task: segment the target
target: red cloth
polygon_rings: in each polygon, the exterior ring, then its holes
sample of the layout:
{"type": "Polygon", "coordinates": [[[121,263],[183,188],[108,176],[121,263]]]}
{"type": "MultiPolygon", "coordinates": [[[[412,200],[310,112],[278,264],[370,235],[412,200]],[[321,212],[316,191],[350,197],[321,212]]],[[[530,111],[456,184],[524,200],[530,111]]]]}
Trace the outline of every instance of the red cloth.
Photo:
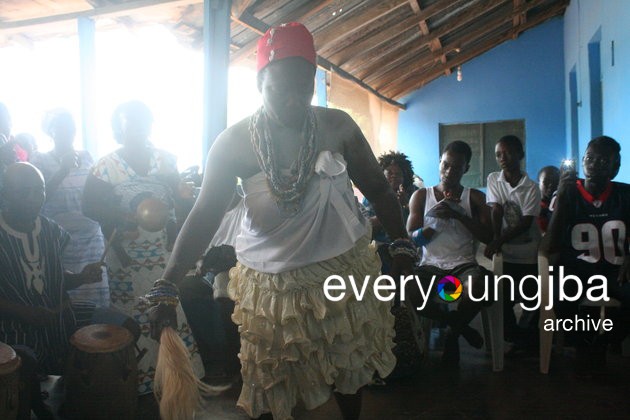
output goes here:
{"type": "Polygon", "coordinates": [[[23,149],[18,143],[14,144],[13,149],[19,162],[28,162],[29,158],[29,155],[27,151],[23,149]]]}
{"type": "Polygon", "coordinates": [[[312,35],[304,25],[296,22],[291,22],[275,27],[270,28],[258,41],[257,46],[257,71],[259,72],[266,67],[269,63],[291,57],[301,57],[316,66],[316,54],[312,35]]]}

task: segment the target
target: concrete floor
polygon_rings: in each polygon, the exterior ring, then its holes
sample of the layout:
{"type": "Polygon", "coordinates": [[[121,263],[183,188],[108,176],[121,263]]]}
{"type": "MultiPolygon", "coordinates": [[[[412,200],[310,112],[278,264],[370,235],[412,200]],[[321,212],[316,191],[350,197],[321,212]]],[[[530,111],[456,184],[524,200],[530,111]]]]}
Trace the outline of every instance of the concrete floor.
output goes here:
{"type": "MultiPolygon", "coordinates": [[[[587,419],[630,418],[630,358],[608,354],[607,368],[598,375],[588,378],[578,377],[575,373],[575,351],[566,347],[561,354],[553,354],[550,375],[543,375],[538,372],[538,358],[534,356],[515,359],[506,359],[504,372],[492,373],[490,356],[483,351],[471,348],[462,341],[462,358],[459,370],[445,371],[439,366],[440,351],[431,351],[423,367],[415,377],[388,383],[384,386],[370,386],[364,390],[362,420],[453,419],[553,418],[570,419],[587,419]]],[[[235,407],[239,390],[238,386],[210,400],[205,412],[195,418],[204,419],[243,420],[249,418],[235,407]]],[[[342,418],[333,399],[310,413],[299,407],[295,412],[295,420],[333,420],[342,418]]],[[[152,395],[140,397],[138,419],[159,419],[157,406],[152,395]]],[[[56,403],[54,392],[49,401],[54,407],[56,403]]]]}

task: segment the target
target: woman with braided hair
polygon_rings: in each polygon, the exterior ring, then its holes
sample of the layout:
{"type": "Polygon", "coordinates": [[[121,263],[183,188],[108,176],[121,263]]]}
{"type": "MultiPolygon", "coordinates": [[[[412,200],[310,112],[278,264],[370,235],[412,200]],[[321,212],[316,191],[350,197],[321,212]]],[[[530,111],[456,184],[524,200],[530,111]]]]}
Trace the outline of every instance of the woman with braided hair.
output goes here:
{"type": "MultiPolygon", "coordinates": [[[[414,184],[414,175],[412,163],[404,153],[398,152],[390,151],[378,157],[378,162],[390,186],[396,195],[403,212],[403,221],[406,221],[409,214],[409,200],[414,191],[417,189],[414,184]]],[[[377,217],[373,207],[365,197],[362,202],[363,212],[370,222],[372,229],[372,234],[378,248],[378,252],[381,259],[383,273],[388,273],[391,266],[391,258],[389,254],[388,247],[391,240],[377,217]]]]}
{"type": "MultiPolygon", "coordinates": [[[[410,273],[415,249],[408,239],[397,199],[356,123],[342,111],[311,106],[316,66],[316,55],[311,34],[302,24],[290,23],[269,29],[259,41],[257,53],[258,85],[264,104],[254,115],[225,130],[215,141],[209,153],[201,192],[176,241],[173,252],[160,282],[179,283],[214,235],[228,206],[238,178],[242,179],[245,213],[235,246],[238,263],[230,272],[229,294],[236,304],[232,318],[239,326],[241,342],[240,356],[243,385],[238,404],[252,419],[271,413],[276,420],[290,419],[299,399],[309,410],[326,403],[334,390],[344,419],[358,419],[360,410],[360,388],[371,382],[375,371],[385,377],[396,362],[392,353],[393,319],[389,311],[390,303],[378,301],[373,293],[367,293],[360,302],[349,289],[341,301],[331,302],[324,294],[324,282],[332,274],[362,279],[379,274],[380,262],[371,244],[370,224],[361,214],[351,186],[351,180],[372,203],[383,225],[394,242],[391,247],[397,272],[410,273]]],[[[158,338],[163,326],[175,321],[173,306],[160,302],[153,314],[153,334],[158,338]]]]}

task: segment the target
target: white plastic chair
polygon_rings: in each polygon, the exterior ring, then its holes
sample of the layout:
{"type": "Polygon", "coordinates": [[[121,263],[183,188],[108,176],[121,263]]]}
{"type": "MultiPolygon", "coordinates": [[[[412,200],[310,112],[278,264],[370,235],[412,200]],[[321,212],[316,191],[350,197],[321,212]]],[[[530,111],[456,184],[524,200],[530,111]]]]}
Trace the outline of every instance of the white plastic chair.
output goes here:
{"type": "MultiPolygon", "coordinates": [[[[481,312],[486,348],[490,350],[492,357],[493,371],[498,372],[503,370],[504,366],[504,343],[503,292],[502,287],[499,287],[497,294],[498,299],[491,306],[483,308],[481,312]]],[[[503,274],[503,261],[501,253],[497,253],[493,256],[492,265],[492,270],[495,276],[499,276],[503,274]]],[[[493,282],[494,278],[489,280],[493,282]]]]}
{"type": "Polygon", "coordinates": [[[541,305],[539,314],[540,362],[540,372],[544,374],[548,374],[550,362],[553,340],[553,331],[545,331],[544,327],[545,321],[551,319],[555,324],[556,316],[552,308],[548,309],[550,297],[549,292],[549,258],[543,253],[539,251],[538,258],[538,269],[541,280],[541,305]]]}
{"type": "MultiPolygon", "coordinates": [[[[503,291],[499,288],[498,295],[498,301],[489,306],[482,309],[481,313],[485,345],[487,349],[491,353],[493,365],[493,371],[498,372],[503,370],[504,366],[504,348],[503,303],[503,291]]],[[[421,335],[422,339],[421,348],[424,354],[428,354],[429,348],[429,342],[432,323],[431,319],[420,316],[415,310],[409,309],[415,324],[423,331],[421,335]]],[[[499,253],[494,255],[492,262],[492,270],[496,276],[503,274],[503,264],[502,255],[499,253]]],[[[488,280],[493,282],[493,279],[488,280]]]]}

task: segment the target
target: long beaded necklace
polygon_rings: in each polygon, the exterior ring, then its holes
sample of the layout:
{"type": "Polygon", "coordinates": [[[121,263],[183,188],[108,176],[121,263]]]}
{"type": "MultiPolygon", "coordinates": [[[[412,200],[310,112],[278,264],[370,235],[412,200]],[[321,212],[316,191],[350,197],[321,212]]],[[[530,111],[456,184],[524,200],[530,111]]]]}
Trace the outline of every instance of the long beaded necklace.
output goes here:
{"type": "Polygon", "coordinates": [[[303,130],[306,136],[306,142],[300,149],[297,160],[292,165],[288,175],[283,175],[278,167],[267,116],[262,106],[250,119],[250,127],[251,139],[258,162],[267,179],[272,195],[278,206],[284,212],[293,215],[298,212],[309,180],[313,173],[315,164],[317,147],[316,126],[316,119],[312,108],[308,107],[303,130]]]}

